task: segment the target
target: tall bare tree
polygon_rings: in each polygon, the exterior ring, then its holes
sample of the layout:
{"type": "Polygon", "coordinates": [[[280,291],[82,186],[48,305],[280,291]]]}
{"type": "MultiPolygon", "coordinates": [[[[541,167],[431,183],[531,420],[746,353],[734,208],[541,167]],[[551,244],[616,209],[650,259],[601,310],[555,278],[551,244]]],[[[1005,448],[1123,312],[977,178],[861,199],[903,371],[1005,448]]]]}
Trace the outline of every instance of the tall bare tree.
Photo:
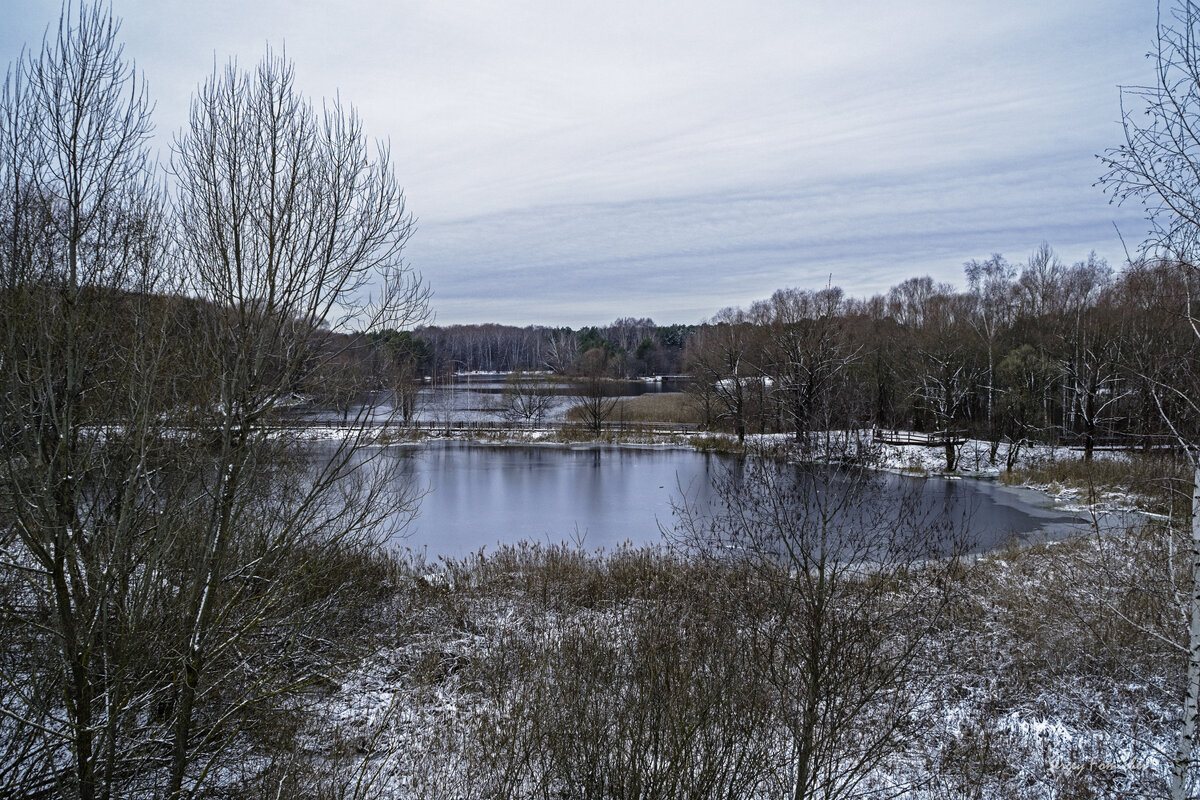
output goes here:
{"type": "Polygon", "coordinates": [[[279,688],[268,681],[240,673],[240,644],[255,636],[276,637],[280,645],[300,641],[288,636],[306,612],[288,602],[287,584],[303,563],[296,553],[330,551],[369,542],[371,531],[398,501],[402,508],[412,499],[379,462],[365,466],[361,445],[370,440],[371,403],[359,407],[355,426],[315,461],[303,457],[304,439],[263,430],[285,399],[337,355],[330,331],[351,322],[360,327],[400,329],[422,318],[427,291],[400,256],[414,226],[384,146],[367,140],[356,113],[335,100],[318,110],[295,89],[292,64],[270,51],[254,70],[243,72],[234,63],[210,77],[193,103],[190,126],[176,140],[171,167],[179,182],[179,224],[193,292],[216,308],[199,346],[212,379],[209,416],[211,468],[200,484],[194,547],[178,579],[180,588],[169,793],[173,798],[196,794],[208,775],[214,743],[243,710],[279,688]],[[238,692],[221,715],[202,713],[200,701],[230,686],[238,692]]]}
{"type": "Polygon", "coordinates": [[[1000,336],[1009,327],[1014,306],[1014,281],[1017,269],[1011,265],[999,254],[994,254],[984,261],[973,260],[964,264],[964,271],[968,281],[969,294],[974,302],[970,321],[973,328],[984,342],[987,352],[986,414],[989,435],[993,442],[993,459],[995,454],[995,444],[998,440],[994,415],[997,349],[1000,336]]]}
{"type": "MultiPolygon", "coordinates": [[[[1200,94],[1200,5],[1190,0],[1178,0],[1163,16],[1161,6],[1156,48],[1151,55],[1155,68],[1154,82],[1121,90],[1122,118],[1125,142],[1101,157],[1107,169],[1102,181],[1117,201],[1136,199],[1146,206],[1150,228],[1144,246],[1147,251],[1179,263],[1194,274],[1200,269],[1200,94]]],[[[1195,441],[1182,433],[1189,425],[1175,425],[1194,466],[1191,536],[1192,585],[1188,610],[1188,667],[1178,743],[1173,762],[1172,797],[1181,800],[1194,790],[1197,770],[1196,747],[1197,726],[1200,721],[1200,461],[1195,456],[1195,441]]],[[[1200,414],[1200,402],[1193,385],[1161,387],[1161,392],[1183,402],[1191,419],[1200,414]]],[[[1194,331],[1200,336],[1194,294],[1189,290],[1186,313],[1194,331]]],[[[1191,377],[1200,374],[1195,365],[1188,365],[1191,377]]],[[[1167,417],[1167,423],[1184,422],[1167,417]]]]}
{"type": "Polygon", "coordinates": [[[154,691],[154,681],[134,652],[147,646],[144,598],[152,589],[144,567],[152,552],[152,537],[169,494],[159,472],[165,308],[153,295],[173,291],[168,268],[165,215],[145,142],[152,131],[145,85],[122,55],[116,20],[103,8],[68,5],[38,52],[30,52],[9,69],[0,98],[0,380],[0,520],[0,570],[18,581],[0,612],[14,659],[5,662],[0,710],[11,741],[31,744],[5,772],[4,794],[59,792],[87,800],[110,796],[113,786],[134,778],[128,756],[147,746],[133,720],[143,696],[154,691]]]}
{"type": "Polygon", "coordinates": [[[270,55],[252,76],[232,68],[212,78],[193,106],[193,127],[176,141],[177,215],[171,216],[147,149],[150,104],[139,78],[122,58],[117,22],[103,7],[67,7],[55,35],[10,70],[0,96],[0,516],[0,625],[7,647],[0,661],[0,793],[7,797],[195,796],[206,791],[230,746],[298,702],[302,688],[325,678],[354,652],[350,611],[362,603],[367,550],[386,533],[385,519],[403,525],[415,499],[382,459],[363,452],[377,394],[367,392],[346,437],[322,449],[298,434],[273,429],[297,394],[320,395],[315,384],[335,373],[359,338],[337,334],[339,325],[396,328],[421,318],[427,293],[400,255],[413,226],[383,147],[371,148],[353,112],[331,103],[320,114],[293,89],[291,65],[270,55]]]}

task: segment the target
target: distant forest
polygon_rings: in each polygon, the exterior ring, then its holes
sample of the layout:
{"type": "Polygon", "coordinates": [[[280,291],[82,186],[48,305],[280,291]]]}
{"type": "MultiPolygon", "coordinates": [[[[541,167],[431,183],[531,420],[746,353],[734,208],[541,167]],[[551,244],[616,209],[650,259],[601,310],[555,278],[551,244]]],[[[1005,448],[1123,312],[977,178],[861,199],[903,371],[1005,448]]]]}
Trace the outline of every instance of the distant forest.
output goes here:
{"type": "Polygon", "coordinates": [[[934,431],[958,428],[995,442],[1069,440],[1088,449],[1112,441],[1152,448],[1178,433],[1192,439],[1196,431],[1167,429],[1164,419],[1187,420],[1191,415],[1180,413],[1195,379],[1187,369],[1197,344],[1188,321],[1189,273],[1168,261],[1137,261],[1118,271],[1096,256],[1067,265],[1044,243],[1022,264],[997,256],[964,264],[966,290],[916,276],[873,298],[850,298],[836,285],[817,290],[783,289],[747,308],[726,308],[702,324],[659,326],[649,319],[620,318],[605,327],[564,328],[486,324],[418,328],[410,333],[370,334],[363,343],[377,356],[382,345],[388,364],[408,364],[406,371],[433,379],[457,372],[543,370],[569,376],[600,373],[613,379],[662,374],[686,374],[706,425],[738,432],[797,432],[823,427],[876,426],[934,431]]]}

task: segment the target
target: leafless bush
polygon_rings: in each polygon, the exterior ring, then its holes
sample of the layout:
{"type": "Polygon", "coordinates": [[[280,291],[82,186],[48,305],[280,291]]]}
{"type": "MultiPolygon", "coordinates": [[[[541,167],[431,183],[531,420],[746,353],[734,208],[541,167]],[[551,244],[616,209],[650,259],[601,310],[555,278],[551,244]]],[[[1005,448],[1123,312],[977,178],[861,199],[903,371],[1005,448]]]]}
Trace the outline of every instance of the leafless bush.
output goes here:
{"type": "Polygon", "coordinates": [[[506,380],[505,386],[497,407],[498,412],[505,420],[535,425],[541,422],[554,405],[556,397],[553,380],[547,376],[518,371],[511,374],[506,380]]]}
{"type": "Polygon", "coordinates": [[[1071,457],[1049,460],[1033,461],[1002,476],[1002,480],[1010,484],[1055,485],[1083,490],[1082,501],[1091,505],[1102,502],[1106,493],[1125,495],[1147,510],[1181,519],[1189,516],[1192,475],[1191,466],[1181,459],[1171,456],[1147,456],[1134,454],[1127,457],[1083,461],[1071,457]]]}
{"type": "Polygon", "coordinates": [[[952,596],[957,559],[968,543],[960,524],[945,507],[922,496],[920,482],[904,482],[857,468],[841,468],[749,458],[718,482],[719,501],[713,509],[686,503],[677,508],[676,538],[701,557],[750,565],[763,588],[769,613],[748,643],[754,654],[752,663],[769,692],[778,739],[772,791],[798,797],[847,797],[855,795],[864,779],[915,735],[923,724],[926,684],[939,668],[937,653],[925,647],[952,596]]]}
{"type": "MultiPolygon", "coordinates": [[[[470,750],[480,765],[485,792],[497,797],[565,796],[594,798],[749,797],[761,786],[767,767],[766,727],[760,723],[769,712],[747,666],[746,632],[720,590],[700,567],[681,564],[663,555],[632,551],[601,560],[583,559],[591,573],[613,575],[615,587],[593,598],[604,611],[589,612],[578,606],[566,617],[540,604],[546,592],[537,590],[528,598],[546,610],[531,616],[532,627],[507,627],[496,632],[467,674],[480,693],[480,711],[469,728],[470,750]],[[648,565],[654,580],[638,584],[648,565]]],[[[562,573],[551,565],[550,583],[562,573]]]]}

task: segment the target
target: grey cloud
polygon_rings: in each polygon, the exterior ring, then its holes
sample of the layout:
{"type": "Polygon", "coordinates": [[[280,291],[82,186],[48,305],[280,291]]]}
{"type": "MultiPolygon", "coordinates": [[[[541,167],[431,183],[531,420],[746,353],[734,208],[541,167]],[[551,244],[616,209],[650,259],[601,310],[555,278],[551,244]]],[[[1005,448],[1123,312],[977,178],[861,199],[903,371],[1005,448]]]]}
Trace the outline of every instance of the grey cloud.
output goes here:
{"type": "MultiPolygon", "coordinates": [[[[1112,221],[1136,244],[1145,227],[1134,209],[1113,209],[1092,185],[1100,171],[1094,156],[1119,139],[1116,86],[1150,79],[1144,54],[1153,42],[1154,6],[1125,0],[1020,0],[989,4],[934,0],[889,4],[859,0],[756,0],[738,5],[690,0],[569,4],[549,0],[390,2],[112,0],[125,22],[126,49],[151,80],[162,147],[185,119],[189,93],[214,66],[232,56],[252,65],[267,43],[287,46],[302,88],[317,97],[339,94],[359,107],[368,131],[387,140],[421,227],[408,256],[432,280],[442,321],[598,322],[629,313],[685,322],[786,286],[836,281],[855,293],[875,292],[920,271],[955,281],[964,260],[997,250],[1018,259],[1044,238],[1074,259],[1094,248],[1115,261],[1122,255],[1112,221]]],[[[32,0],[6,9],[0,51],[13,57],[58,16],[58,0],[32,0]]]]}

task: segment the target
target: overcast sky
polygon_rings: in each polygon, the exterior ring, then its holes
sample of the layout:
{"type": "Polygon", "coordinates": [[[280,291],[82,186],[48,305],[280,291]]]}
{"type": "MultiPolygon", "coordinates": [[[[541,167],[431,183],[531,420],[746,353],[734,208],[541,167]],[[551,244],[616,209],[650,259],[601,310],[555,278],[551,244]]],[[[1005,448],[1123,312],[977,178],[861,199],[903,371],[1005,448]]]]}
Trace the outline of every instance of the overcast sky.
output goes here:
{"type": "MultiPolygon", "coordinates": [[[[919,273],[962,285],[962,262],[998,252],[1019,263],[1044,239],[1070,262],[1094,250],[1118,267],[1125,257],[1117,229],[1134,248],[1147,228],[1137,207],[1113,207],[1095,183],[1102,169],[1095,155],[1120,142],[1118,86],[1148,82],[1155,29],[1154,0],[912,0],[902,3],[814,0],[775,2],[500,0],[270,0],[113,0],[127,51],[149,80],[162,145],[184,123],[190,94],[218,62],[257,63],[267,44],[287,47],[300,88],[316,98],[336,93],[359,108],[369,134],[390,140],[398,173],[419,224],[407,256],[433,287],[437,323],[599,324],[620,316],[650,316],[660,323],[701,321],[726,305],[744,305],[785,286],[815,288],[831,281],[853,295],[874,294],[919,273]]],[[[58,18],[58,2],[0,0],[0,54],[9,62],[58,18]]]]}

